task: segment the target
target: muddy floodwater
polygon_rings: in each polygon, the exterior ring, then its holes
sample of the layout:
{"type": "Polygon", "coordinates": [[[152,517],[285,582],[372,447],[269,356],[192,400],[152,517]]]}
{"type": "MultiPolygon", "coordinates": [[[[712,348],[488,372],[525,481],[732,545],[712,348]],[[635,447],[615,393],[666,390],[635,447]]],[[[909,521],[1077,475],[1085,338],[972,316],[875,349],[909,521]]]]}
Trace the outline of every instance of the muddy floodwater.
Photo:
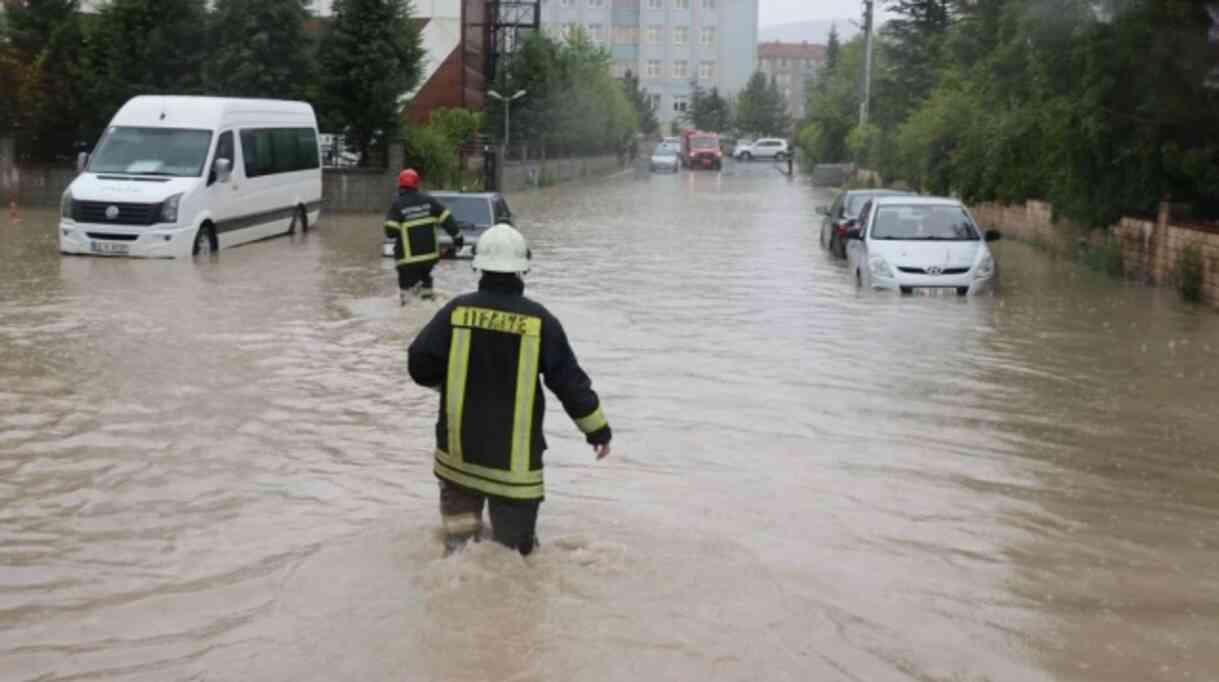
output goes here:
{"type": "MultiPolygon", "coordinates": [[[[567,185],[509,198],[536,256],[527,291],[557,314],[600,393],[615,433],[613,457],[599,464],[552,399],[540,551],[527,560],[486,543],[442,559],[431,456],[437,398],[407,379],[404,348],[437,304],[398,308],[391,265],[379,258],[380,216],[327,216],[311,234],[238,247],[204,262],[62,257],[56,252],[54,212],[24,212],[20,223],[0,222],[0,681],[603,680],[1086,681],[1219,680],[1219,314],[1179,303],[1173,292],[1128,286],[1016,242],[997,243],[1002,292],[981,298],[903,297],[862,292],[818,245],[816,207],[830,196],[757,164],[704,173],[567,185]]],[[[467,262],[446,262],[437,271],[439,289],[460,293],[477,281],[467,262]]]]}

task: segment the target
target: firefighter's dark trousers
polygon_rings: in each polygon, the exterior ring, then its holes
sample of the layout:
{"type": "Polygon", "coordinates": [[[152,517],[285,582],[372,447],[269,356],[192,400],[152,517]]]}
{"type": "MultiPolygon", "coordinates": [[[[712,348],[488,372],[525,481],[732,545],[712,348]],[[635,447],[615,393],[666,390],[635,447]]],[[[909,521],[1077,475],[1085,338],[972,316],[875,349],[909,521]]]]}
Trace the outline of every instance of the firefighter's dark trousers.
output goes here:
{"type": "Polygon", "coordinates": [[[422,284],[423,289],[430,289],[434,286],[431,271],[438,261],[430,260],[422,262],[396,266],[400,291],[408,291],[418,284],[422,284]]]}
{"type": "Polygon", "coordinates": [[[496,542],[518,551],[523,555],[530,555],[536,544],[536,523],[541,500],[514,500],[483,494],[440,479],[440,508],[446,539],[446,548],[451,551],[471,539],[477,539],[482,529],[482,511],[485,500],[489,509],[492,537],[496,542]]]}

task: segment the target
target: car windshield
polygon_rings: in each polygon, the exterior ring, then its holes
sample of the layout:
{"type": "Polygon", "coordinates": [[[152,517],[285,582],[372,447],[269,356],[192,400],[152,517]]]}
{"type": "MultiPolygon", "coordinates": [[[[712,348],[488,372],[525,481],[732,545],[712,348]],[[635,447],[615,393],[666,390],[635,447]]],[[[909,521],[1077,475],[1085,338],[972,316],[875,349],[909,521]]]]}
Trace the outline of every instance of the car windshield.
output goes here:
{"type": "Polygon", "coordinates": [[[665,144],[657,145],[654,155],[664,157],[671,157],[676,156],[676,152],[672,148],[665,144]]]}
{"type": "Polygon", "coordinates": [[[961,207],[952,205],[922,206],[907,205],[903,206],[882,206],[877,209],[871,232],[871,238],[879,240],[951,241],[979,241],[979,232],[968,215],[961,207]]]}
{"type": "Polygon", "coordinates": [[[717,148],[718,144],[714,138],[699,138],[691,138],[691,147],[695,149],[710,149],[717,148]]]}
{"type": "Polygon", "coordinates": [[[454,220],[460,223],[468,223],[482,227],[490,226],[493,222],[491,208],[491,202],[484,198],[468,196],[438,196],[437,199],[452,212],[454,220]]]}
{"type": "Polygon", "coordinates": [[[208,155],[212,133],[206,130],[163,128],[111,127],[105,132],[89,165],[89,170],[94,173],[113,173],[183,177],[197,177],[201,175],[208,155]]]}
{"type": "Polygon", "coordinates": [[[867,202],[880,196],[893,196],[901,193],[896,192],[860,192],[847,194],[844,210],[847,217],[857,217],[863,207],[867,202]]]}

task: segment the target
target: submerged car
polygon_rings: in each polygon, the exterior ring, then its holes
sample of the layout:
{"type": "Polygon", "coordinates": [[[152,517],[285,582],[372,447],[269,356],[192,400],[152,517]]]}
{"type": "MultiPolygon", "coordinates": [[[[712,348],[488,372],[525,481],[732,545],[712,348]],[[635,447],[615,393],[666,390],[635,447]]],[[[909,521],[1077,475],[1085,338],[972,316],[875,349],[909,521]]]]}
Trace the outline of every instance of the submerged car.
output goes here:
{"type": "Polygon", "coordinates": [[[848,229],[855,227],[861,210],[869,200],[880,197],[910,195],[909,192],[887,189],[862,189],[840,192],[828,209],[824,207],[818,209],[819,213],[824,216],[820,236],[820,244],[838,258],[846,259],[846,233],[848,229]]]}
{"type": "Polygon", "coordinates": [[[873,199],[866,213],[860,216],[860,226],[848,230],[848,266],[859,287],[898,290],[903,293],[949,291],[964,295],[995,291],[999,270],[987,243],[1001,238],[994,230],[983,233],[965,207],[956,199],[931,197],[892,196],[873,199]]]}
{"type": "MultiPolygon", "coordinates": [[[[478,238],[493,225],[501,222],[513,225],[513,216],[503,196],[497,192],[470,193],[443,191],[429,193],[450,210],[461,231],[464,243],[460,250],[455,248],[451,237],[442,229],[438,228],[438,244],[442,258],[465,258],[472,257],[475,251],[478,238]]],[[[394,239],[386,238],[383,244],[383,256],[393,257],[394,239]]]]}
{"type": "Polygon", "coordinates": [[[658,172],[662,171],[674,173],[678,173],[680,166],[680,158],[676,150],[672,149],[667,145],[663,143],[656,147],[651,156],[650,161],[650,168],[652,172],[658,172]]]}

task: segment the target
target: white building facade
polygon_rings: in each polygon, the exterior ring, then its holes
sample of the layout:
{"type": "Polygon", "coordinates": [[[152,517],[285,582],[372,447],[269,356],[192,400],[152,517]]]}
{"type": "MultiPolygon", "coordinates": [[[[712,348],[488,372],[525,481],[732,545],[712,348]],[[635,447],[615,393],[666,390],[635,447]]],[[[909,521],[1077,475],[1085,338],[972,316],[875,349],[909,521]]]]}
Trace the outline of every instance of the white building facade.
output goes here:
{"type": "Polygon", "coordinates": [[[705,90],[716,86],[723,95],[734,94],[744,87],[755,68],[758,30],[758,0],[541,0],[541,20],[544,30],[561,37],[568,34],[576,26],[581,26],[593,40],[605,46],[613,56],[614,75],[621,78],[628,69],[638,75],[642,86],[654,99],[659,120],[665,125],[680,117],[687,108],[694,79],[705,90]]]}

